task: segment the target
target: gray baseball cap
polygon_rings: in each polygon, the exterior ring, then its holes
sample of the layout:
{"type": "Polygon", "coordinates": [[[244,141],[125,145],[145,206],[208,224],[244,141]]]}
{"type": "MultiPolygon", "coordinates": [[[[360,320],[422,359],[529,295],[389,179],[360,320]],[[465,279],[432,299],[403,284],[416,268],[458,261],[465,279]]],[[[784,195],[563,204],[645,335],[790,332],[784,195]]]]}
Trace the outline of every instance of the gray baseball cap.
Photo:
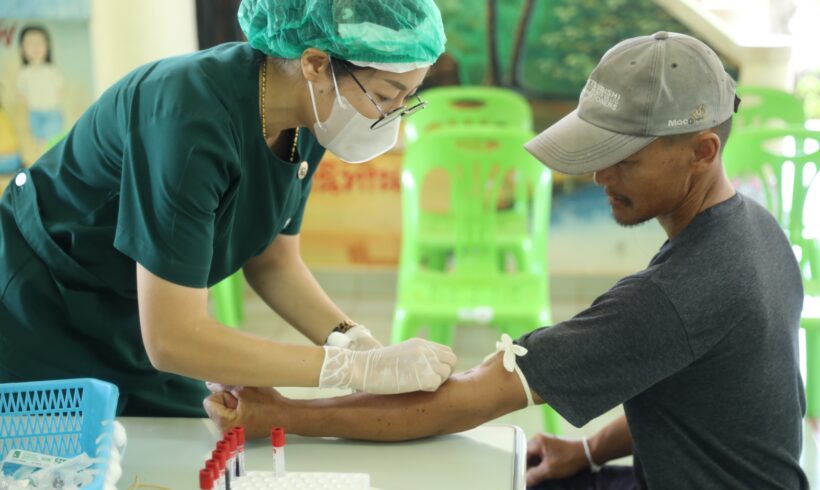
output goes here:
{"type": "Polygon", "coordinates": [[[645,147],[659,136],[689,133],[711,128],[727,120],[735,110],[735,83],[714,51],[701,41],[686,35],[661,31],[652,35],[628,39],[617,44],[606,53],[591,74],[582,92],[576,109],[525,144],[525,148],[548,167],[563,173],[576,175],[601,170],[617,163],[645,147]]]}

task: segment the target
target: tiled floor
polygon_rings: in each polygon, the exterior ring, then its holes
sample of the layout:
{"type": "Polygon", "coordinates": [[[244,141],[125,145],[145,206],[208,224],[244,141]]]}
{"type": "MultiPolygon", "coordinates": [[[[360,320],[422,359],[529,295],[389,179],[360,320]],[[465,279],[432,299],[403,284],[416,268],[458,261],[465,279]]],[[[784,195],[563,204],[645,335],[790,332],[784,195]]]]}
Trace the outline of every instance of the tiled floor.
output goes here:
{"type": "MultiPolygon", "coordinates": [[[[391,271],[316,271],[316,277],[335,302],[353,319],[368,326],[378,338],[385,342],[389,339],[395,298],[395,273],[391,271]]],[[[551,279],[553,320],[558,321],[568,318],[588,305],[598,295],[615,283],[616,277],[555,277],[551,279]]],[[[267,306],[246,287],[244,330],[285,341],[308,343],[307,339],[293,329],[269,310],[267,306]]],[[[457,330],[454,349],[459,357],[457,370],[465,370],[479,363],[484,356],[493,350],[498,335],[489,328],[464,327],[457,330]]],[[[820,451],[818,447],[818,436],[809,429],[807,423],[805,432],[803,462],[813,487],[820,485],[820,451]]],[[[520,426],[529,436],[541,430],[541,412],[539,407],[532,407],[497,419],[498,423],[510,423],[520,426]]],[[[562,427],[562,434],[569,437],[593,434],[623,411],[616,409],[578,429],[565,422],[562,427]]],[[[282,389],[289,396],[310,398],[323,395],[318,389],[282,389]]],[[[628,457],[619,463],[629,463],[628,457]]]]}

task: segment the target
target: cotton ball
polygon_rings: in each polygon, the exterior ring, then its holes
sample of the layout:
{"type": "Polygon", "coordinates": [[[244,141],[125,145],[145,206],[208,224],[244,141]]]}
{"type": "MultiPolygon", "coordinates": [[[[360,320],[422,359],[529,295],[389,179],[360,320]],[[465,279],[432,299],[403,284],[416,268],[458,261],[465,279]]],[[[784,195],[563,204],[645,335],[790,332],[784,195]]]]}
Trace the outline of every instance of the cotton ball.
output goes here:
{"type": "Polygon", "coordinates": [[[110,452],[105,479],[106,483],[116,484],[122,475],[121,460],[120,454],[116,447],[112,447],[110,452]]]}
{"type": "Polygon", "coordinates": [[[113,439],[115,446],[121,449],[125,449],[127,442],[127,436],[126,431],[123,425],[118,421],[114,421],[113,426],[113,439]]]}
{"type": "Polygon", "coordinates": [[[106,485],[110,484],[116,486],[114,485],[118,482],[122,475],[122,467],[118,464],[109,464],[108,471],[106,472],[106,476],[105,481],[106,485]]]}
{"type": "Polygon", "coordinates": [[[112,463],[116,463],[117,465],[121,464],[122,457],[120,452],[116,447],[112,447],[109,452],[109,462],[112,463]]]}

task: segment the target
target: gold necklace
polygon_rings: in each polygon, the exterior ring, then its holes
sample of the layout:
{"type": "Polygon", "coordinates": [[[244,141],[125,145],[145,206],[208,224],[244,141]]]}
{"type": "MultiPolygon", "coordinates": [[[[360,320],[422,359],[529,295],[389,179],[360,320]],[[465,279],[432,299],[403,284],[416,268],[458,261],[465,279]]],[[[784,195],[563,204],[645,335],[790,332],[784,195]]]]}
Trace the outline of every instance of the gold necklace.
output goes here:
{"type": "MultiPolygon", "coordinates": [[[[265,107],[266,107],[265,103],[267,64],[267,59],[265,59],[261,66],[260,101],[260,110],[263,136],[266,142],[268,137],[266,124],[265,107]]],[[[298,147],[299,131],[299,127],[294,129],[294,136],[290,156],[290,162],[296,162],[296,152],[298,147]]]]}

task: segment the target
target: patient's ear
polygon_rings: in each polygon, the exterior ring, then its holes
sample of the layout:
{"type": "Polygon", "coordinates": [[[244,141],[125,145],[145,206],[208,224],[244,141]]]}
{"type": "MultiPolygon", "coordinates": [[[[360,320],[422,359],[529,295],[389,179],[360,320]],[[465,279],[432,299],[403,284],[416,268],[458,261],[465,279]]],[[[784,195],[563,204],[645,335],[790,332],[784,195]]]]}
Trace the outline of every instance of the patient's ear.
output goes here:
{"type": "Polygon", "coordinates": [[[691,149],[693,157],[691,164],[693,168],[693,173],[702,173],[709,169],[719,159],[721,147],[720,139],[717,134],[711,131],[706,131],[696,135],[691,142],[691,149]]]}

